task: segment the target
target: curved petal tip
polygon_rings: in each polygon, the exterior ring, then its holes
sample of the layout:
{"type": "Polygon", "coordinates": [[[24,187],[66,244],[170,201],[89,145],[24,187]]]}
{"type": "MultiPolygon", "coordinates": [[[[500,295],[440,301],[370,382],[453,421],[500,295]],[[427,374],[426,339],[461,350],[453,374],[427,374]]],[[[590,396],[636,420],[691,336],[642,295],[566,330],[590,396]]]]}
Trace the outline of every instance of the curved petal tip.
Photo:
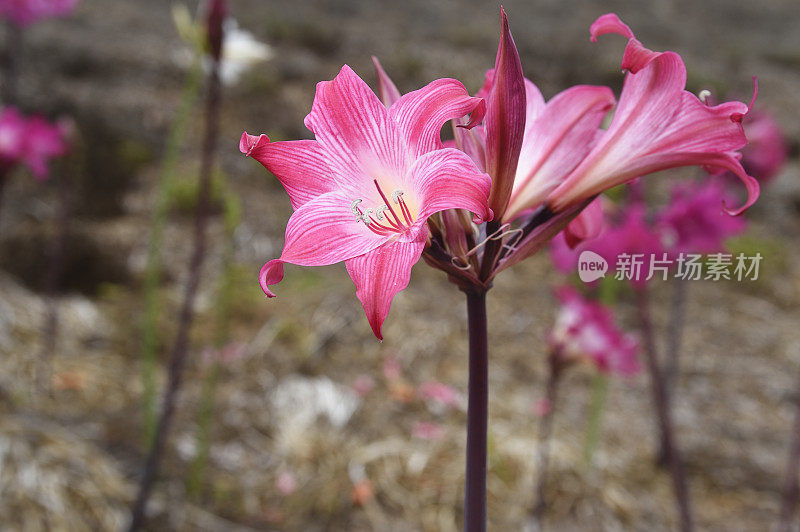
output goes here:
{"type": "Polygon", "coordinates": [[[623,23],[619,17],[613,13],[607,13],[597,18],[594,23],[590,26],[590,38],[591,42],[596,42],[598,36],[610,33],[615,33],[623,36],[629,39],[633,39],[634,35],[630,27],[623,23]]]}
{"type": "Polygon", "coordinates": [[[284,275],[283,266],[283,261],[279,259],[274,259],[263,265],[259,273],[259,282],[262,289],[268,298],[273,298],[277,296],[269,289],[270,286],[278,283],[282,280],[284,275]]]}
{"type": "Polygon", "coordinates": [[[269,138],[264,134],[257,136],[248,134],[245,130],[240,139],[239,146],[240,152],[246,156],[250,156],[253,150],[260,146],[261,146],[270,142],[269,138]]]}

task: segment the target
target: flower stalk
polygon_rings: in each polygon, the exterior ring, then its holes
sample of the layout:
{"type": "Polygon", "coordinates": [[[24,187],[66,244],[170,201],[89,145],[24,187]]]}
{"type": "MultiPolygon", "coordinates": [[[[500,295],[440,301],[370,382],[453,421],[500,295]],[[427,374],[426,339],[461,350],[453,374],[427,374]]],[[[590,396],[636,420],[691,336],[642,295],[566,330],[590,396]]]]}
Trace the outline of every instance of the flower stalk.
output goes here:
{"type": "Polygon", "coordinates": [[[188,352],[189,332],[193,318],[194,308],[206,246],[206,229],[208,222],[210,205],[211,178],[217,142],[220,100],[219,55],[212,60],[205,108],[206,118],[199,182],[198,202],[195,220],[193,250],[189,266],[189,274],[180,315],[177,335],[172,350],[168,371],[168,378],[163,404],[151,447],[148,453],[137,496],[132,508],[129,532],[133,532],[142,528],[145,520],[145,511],[160,465],[166,446],[167,438],[174,417],[175,405],[181,383],[188,352]]]}
{"type": "Polygon", "coordinates": [[[796,410],[795,417],[792,428],[790,448],[783,482],[778,531],[781,532],[791,532],[793,529],[793,517],[800,493],[800,487],[798,484],[798,478],[800,475],[800,382],[798,382],[794,400],[796,410]]]}
{"type": "Polygon", "coordinates": [[[646,363],[651,381],[651,387],[659,425],[662,447],[665,452],[666,463],[669,467],[679,514],[680,528],[681,532],[691,532],[693,527],[688,488],[683,465],[679,451],[675,441],[668,390],[666,386],[665,379],[657,357],[654,333],[649,311],[649,298],[646,286],[642,286],[635,290],[646,357],[646,363]]]}
{"type": "Polygon", "coordinates": [[[486,303],[486,292],[480,288],[471,291],[465,290],[467,299],[469,346],[469,373],[467,427],[466,469],[464,510],[464,532],[485,532],[487,519],[486,498],[488,408],[488,337],[486,303]]]}
{"type": "Polygon", "coordinates": [[[557,348],[548,356],[548,364],[549,368],[546,386],[545,398],[547,406],[545,413],[540,417],[537,452],[537,473],[536,502],[533,509],[533,519],[536,530],[542,530],[546,504],[547,473],[549,462],[550,441],[552,432],[554,411],[557,398],[558,387],[564,366],[557,348]]]}

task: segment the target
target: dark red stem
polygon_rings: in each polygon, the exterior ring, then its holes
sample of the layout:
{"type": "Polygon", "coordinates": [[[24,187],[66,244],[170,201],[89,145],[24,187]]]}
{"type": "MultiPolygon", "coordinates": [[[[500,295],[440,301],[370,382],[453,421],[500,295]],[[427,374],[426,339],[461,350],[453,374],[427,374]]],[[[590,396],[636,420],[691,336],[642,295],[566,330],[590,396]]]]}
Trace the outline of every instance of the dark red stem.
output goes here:
{"type": "Polygon", "coordinates": [[[2,83],[0,86],[0,96],[4,105],[17,105],[17,97],[18,71],[20,61],[19,56],[21,52],[22,32],[19,26],[7,20],[6,29],[5,48],[0,55],[0,68],[2,71],[2,83]]]}
{"type": "Polygon", "coordinates": [[[549,462],[549,451],[558,386],[563,366],[559,358],[559,353],[553,352],[548,359],[549,371],[546,386],[546,392],[547,410],[540,419],[538,438],[538,456],[537,479],[536,501],[533,511],[533,518],[537,529],[541,531],[546,505],[546,496],[547,474],[549,462]]]}
{"type": "Polygon", "coordinates": [[[488,340],[486,306],[486,294],[484,290],[466,291],[467,301],[469,340],[469,374],[468,397],[466,466],[464,513],[464,532],[485,532],[487,524],[486,497],[488,405],[488,340]]]}
{"type": "Polygon", "coordinates": [[[141,529],[145,520],[145,511],[166,445],[167,437],[173,420],[176,400],[180,388],[188,351],[188,337],[193,317],[194,307],[206,245],[206,230],[209,214],[211,179],[218,132],[218,121],[220,97],[219,66],[218,61],[213,61],[210,75],[206,105],[206,119],[199,184],[197,213],[195,219],[193,251],[189,266],[189,274],[179,321],[178,331],[171,355],[164,400],[153,441],[147,457],[137,497],[132,508],[131,521],[128,530],[132,532],[141,529]]]}
{"type": "Polygon", "coordinates": [[[651,380],[651,387],[661,435],[662,444],[666,455],[665,457],[670,470],[680,521],[680,531],[685,532],[691,532],[693,528],[692,517],[687,483],[681,458],[675,440],[669,397],[664,376],[658,360],[653,329],[649,311],[649,298],[646,286],[635,290],[644,343],[647,366],[651,380]]]}
{"type": "Polygon", "coordinates": [[[38,379],[40,388],[49,391],[49,381],[52,368],[51,363],[56,346],[56,341],[58,330],[58,306],[56,298],[60,286],[65,264],[65,256],[72,203],[72,184],[69,173],[71,167],[59,173],[57,177],[59,184],[59,203],[55,231],[49,252],[47,273],[45,278],[44,291],[46,306],[46,315],[43,330],[44,336],[41,355],[38,361],[39,366],[38,379]]]}
{"type": "Polygon", "coordinates": [[[795,417],[792,428],[790,448],[783,482],[782,497],[778,530],[780,532],[791,532],[792,528],[794,514],[798,499],[799,491],[798,480],[800,473],[800,382],[798,382],[798,386],[795,392],[794,402],[796,410],[795,417]]]}

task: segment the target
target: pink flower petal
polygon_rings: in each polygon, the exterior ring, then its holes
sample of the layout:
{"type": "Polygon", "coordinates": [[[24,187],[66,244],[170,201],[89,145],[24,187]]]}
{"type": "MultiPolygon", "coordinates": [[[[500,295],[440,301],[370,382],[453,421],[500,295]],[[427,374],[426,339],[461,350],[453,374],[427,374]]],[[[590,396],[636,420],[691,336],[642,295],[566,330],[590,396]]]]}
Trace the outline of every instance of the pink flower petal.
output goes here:
{"type": "Polygon", "coordinates": [[[418,238],[410,243],[397,241],[386,244],[365,254],[350,259],[345,262],[349,274],[356,286],[356,295],[361,302],[373,332],[379,340],[383,339],[381,330],[383,322],[389,311],[394,296],[409,284],[412,266],[418,261],[422,253],[427,235],[425,232],[420,232],[418,238]]]}
{"type": "Polygon", "coordinates": [[[392,80],[384,70],[376,56],[372,56],[372,60],[374,65],[378,82],[378,96],[386,107],[389,108],[401,97],[401,94],[392,80]]]}
{"type": "Polygon", "coordinates": [[[564,234],[567,245],[571,248],[575,248],[581,242],[592,239],[598,236],[602,232],[604,221],[603,208],[602,199],[602,195],[593,201],[575,218],[568,224],[564,230],[564,234]]]}
{"type": "Polygon", "coordinates": [[[335,172],[328,163],[328,155],[315,140],[303,140],[280,142],[270,142],[266,135],[254,136],[244,132],[240,141],[240,151],[258,161],[278,178],[288,193],[293,209],[297,209],[309,201],[325,193],[335,190],[336,181],[335,172]]]}
{"type": "Polygon", "coordinates": [[[529,115],[511,197],[504,219],[511,220],[527,210],[535,208],[543,202],[549,193],[553,191],[581,161],[591,149],[597,137],[600,124],[615,102],[613,94],[607,87],[585,86],[576,86],[562,92],[551,99],[537,117],[529,115]]]}
{"type": "Polygon", "coordinates": [[[262,267],[259,277],[262,288],[268,297],[275,297],[268,287],[280,281],[283,276],[283,263],[310,266],[328,265],[343,261],[371,251],[386,242],[387,238],[374,234],[365,227],[363,223],[357,223],[350,208],[350,199],[335,192],[331,192],[318,197],[306,203],[295,211],[287,224],[284,248],[280,258],[268,262],[262,267]]]}
{"type": "Polygon", "coordinates": [[[476,223],[492,219],[492,213],[487,204],[487,199],[491,185],[491,180],[487,174],[480,173],[470,158],[462,152],[451,148],[445,148],[422,155],[414,164],[411,170],[411,174],[423,206],[418,219],[425,219],[434,213],[447,209],[460,208],[473,212],[476,223]]]}
{"type": "Polygon", "coordinates": [[[471,113],[471,119],[467,127],[471,127],[480,122],[485,112],[485,101],[481,98],[471,97],[462,83],[456,80],[443,78],[433,81],[421,89],[405,94],[391,106],[390,115],[398,123],[414,157],[442,148],[440,136],[443,125],[449,120],[462,117],[471,113]]]}
{"type": "Polygon", "coordinates": [[[328,157],[328,163],[341,177],[339,187],[353,191],[354,198],[375,196],[373,181],[380,173],[391,176],[403,176],[407,167],[408,153],[406,143],[402,141],[400,127],[389,117],[389,112],[364,81],[355,74],[349,66],[345,65],[333,80],[318,83],[312,110],[305,119],[305,124],[315,135],[328,157]]]}

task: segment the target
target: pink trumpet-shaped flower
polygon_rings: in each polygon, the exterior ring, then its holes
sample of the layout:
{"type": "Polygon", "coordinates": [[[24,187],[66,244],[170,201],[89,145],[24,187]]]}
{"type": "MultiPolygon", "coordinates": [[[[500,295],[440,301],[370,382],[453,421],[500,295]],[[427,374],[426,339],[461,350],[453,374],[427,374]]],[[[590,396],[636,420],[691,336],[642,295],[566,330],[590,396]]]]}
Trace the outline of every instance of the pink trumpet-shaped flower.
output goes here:
{"type": "Polygon", "coordinates": [[[287,225],[285,245],[281,257],[265,264],[260,273],[260,283],[267,296],[274,297],[269,287],[283,279],[283,263],[311,266],[333,264],[344,260],[375,336],[382,340],[381,327],[395,294],[407,286],[412,266],[419,260],[428,236],[427,217],[444,209],[461,208],[473,212],[476,223],[491,219],[492,213],[487,204],[491,181],[488,175],[481,173],[463,152],[441,146],[440,129],[446,121],[471,113],[475,124],[481,119],[485,109],[484,99],[469,96],[461,82],[450,79],[436,80],[423,88],[404,95],[387,109],[363,81],[346,64],[334,80],[318,83],[313,106],[304,123],[315,135],[316,139],[272,143],[264,134],[258,137],[243,133],[240,143],[241,151],[259,161],[283,183],[295,210],[287,225]]]}
{"type": "Polygon", "coordinates": [[[669,205],[657,215],[657,226],[663,235],[663,240],[668,250],[674,254],[685,253],[714,253],[724,250],[724,241],[731,236],[741,233],[746,229],[746,219],[739,217],[733,217],[726,214],[719,208],[719,198],[726,196],[726,192],[719,180],[701,184],[693,182],[679,183],[673,187],[669,205]]]}
{"type": "Polygon", "coordinates": [[[555,291],[561,307],[555,324],[548,339],[551,346],[565,362],[587,361],[593,363],[600,371],[625,375],[632,375],[639,371],[640,367],[637,360],[638,342],[633,335],[625,333],[616,326],[612,312],[610,308],[598,302],[585,299],[572,287],[562,287],[555,291]]]}
{"type": "Polygon", "coordinates": [[[614,13],[600,16],[591,27],[592,40],[605,33],[617,33],[629,38],[623,57],[622,68],[628,70],[617,108],[608,130],[603,133],[585,158],[548,197],[548,206],[556,212],[577,204],[613,186],[653,172],[680,166],[703,166],[734,173],[746,186],[748,196],[745,204],[729,213],[740,214],[756,200],[759,194],[758,182],[747,174],[740,163],[738,152],[747,142],[741,122],[750,109],[743,102],[729,102],[710,107],[684,89],[686,82],[686,68],[680,56],[673,52],[654,52],[643,47],[628,27],[614,13]]]}
{"type": "Polygon", "coordinates": [[[0,18],[6,18],[16,25],[22,27],[27,26],[41,19],[67,15],[74,9],[79,0],[0,0],[0,18]]]}
{"type": "MultiPolygon", "coordinates": [[[[582,85],[573,87],[558,94],[546,103],[535,83],[523,78],[525,90],[524,134],[519,149],[519,156],[512,179],[508,180],[511,186],[503,221],[511,221],[531,212],[542,204],[550,193],[558,186],[592,148],[600,132],[599,127],[604,117],[613,106],[615,101],[611,90],[606,87],[582,85]]],[[[470,155],[479,167],[488,168],[487,125],[469,130],[460,128],[455,131],[456,145],[470,155]]],[[[489,70],[486,76],[486,81],[478,96],[490,94],[494,86],[495,70],[489,70]]],[[[493,103],[490,99],[487,105],[487,117],[492,113],[493,103]]]]}
{"type": "Polygon", "coordinates": [[[742,149],[742,165],[748,174],[752,175],[762,183],[766,183],[773,179],[781,170],[786,161],[788,153],[788,148],[781,129],[772,115],[762,109],[755,109],[743,121],[747,131],[748,145],[742,149]]]}

